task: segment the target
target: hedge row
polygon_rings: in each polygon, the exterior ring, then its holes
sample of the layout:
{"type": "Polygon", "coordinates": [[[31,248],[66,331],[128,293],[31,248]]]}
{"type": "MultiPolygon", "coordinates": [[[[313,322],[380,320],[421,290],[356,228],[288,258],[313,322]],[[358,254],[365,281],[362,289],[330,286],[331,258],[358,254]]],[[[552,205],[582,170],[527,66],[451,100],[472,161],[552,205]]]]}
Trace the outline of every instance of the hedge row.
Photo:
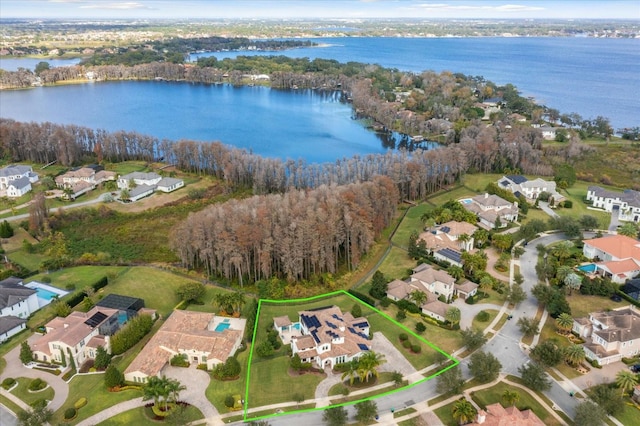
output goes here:
{"type": "MultiPolygon", "coordinates": [[[[87,295],[84,291],[78,291],[71,296],[66,302],[72,308],[82,302],[87,295]]],[[[108,277],[104,276],[89,286],[96,292],[104,287],[108,284],[108,277]]]]}

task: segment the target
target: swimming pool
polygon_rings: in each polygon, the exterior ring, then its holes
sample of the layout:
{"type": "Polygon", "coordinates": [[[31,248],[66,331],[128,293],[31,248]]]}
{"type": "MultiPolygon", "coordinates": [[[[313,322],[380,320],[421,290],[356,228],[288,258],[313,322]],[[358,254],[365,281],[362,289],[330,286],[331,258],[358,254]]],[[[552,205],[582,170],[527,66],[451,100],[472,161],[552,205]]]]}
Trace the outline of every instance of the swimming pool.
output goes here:
{"type": "Polygon", "coordinates": [[[292,326],[293,329],[299,330],[301,326],[300,327],[300,323],[294,323],[292,326]]]}
{"type": "Polygon", "coordinates": [[[579,270],[584,272],[591,273],[595,272],[597,268],[596,264],[590,263],[592,264],[588,264],[582,265],[577,267],[579,270]]]}
{"type": "Polygon", "coordinates": [[[37,295],[39,308],[48,305],[54,298],[61,297],[69,293],[68,291],[62,290],[47,284],[34,281],[25,284],[25,287],[35,290],[37,295]]]}
{"type": "Polygon", "coordinates": [[[463,199],[459,200],[460,203],[465,204],[471,204],[472,202],[472,200],[470,199],[463,199]]]}
{"type": "Polygon", "coordinates": [[[216,332],[222,332],[227,329],[230,328],[230,323],[228,322],[222,322],[217,325],[214,330],[216,332]]]}
{"type": "Polygon", "coordinates": [[[37,293],[37,297],[50,301],[55,298],[60,296],[58,294],[46,289],[37,287],[35,289],[37,293]]]}

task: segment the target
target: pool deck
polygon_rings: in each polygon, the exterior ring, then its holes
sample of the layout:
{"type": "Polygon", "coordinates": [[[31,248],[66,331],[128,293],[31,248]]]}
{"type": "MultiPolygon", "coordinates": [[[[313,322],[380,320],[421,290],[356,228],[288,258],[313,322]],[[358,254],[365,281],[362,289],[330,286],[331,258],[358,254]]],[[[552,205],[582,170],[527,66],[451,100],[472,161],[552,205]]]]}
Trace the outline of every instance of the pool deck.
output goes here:
{"type": "MultiPolygon", "coordinates": [[[[213,322],[209,326],[211,331],[216,331],[216,328],[221,324],[229,324],[228,329],[233,330],[240,330],[240,331],[244,330],[246,323],[246,319],[238,318],[224,317],[215,315],[213,322]]],[[[221,330],[217,332],[222,332],[221,330]]]]}
{"type": "MultiPolygon", "coordinates": [[[[46,290],[50,292],[58,295],[58,297],[62,297],[68,294],[70,291],[63,290],[41,282],[37,281],[32,281],[24,285],[24,286],[35,290],[40,289],[46,290]]],[[[38,301],[39,309],[51,303],[52,299],[47,299],[38,297],[38,301]]]]}

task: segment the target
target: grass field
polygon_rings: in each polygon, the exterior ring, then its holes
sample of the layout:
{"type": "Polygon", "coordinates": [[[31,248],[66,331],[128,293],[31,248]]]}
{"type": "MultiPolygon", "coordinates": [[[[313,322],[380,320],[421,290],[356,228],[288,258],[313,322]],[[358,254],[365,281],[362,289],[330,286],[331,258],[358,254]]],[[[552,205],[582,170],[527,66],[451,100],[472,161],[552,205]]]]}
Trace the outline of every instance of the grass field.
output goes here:
{"type": "Polygon", "coordinates": [[[453,418],[452,411],[455,401],[434,410],[434,412],[442,422],[446,426],[459,426],[458,422],[453,418]]]}
{"type": "Polygon", "coordinates": [[[205,392],[207,399],[215,406],[219,413],[223,414],[230,412],[229,408],[224,405],[225,398],[230,395],[245,395],[247,370],[249,356],[250,350],[248,349],[236,354],[237,359],[242,368],[239,379],[227,381],[218,381],[212,377],[211,381],[205,392]]]}
{"type": "Polygon", "coordinates": [[[409,208],[407,213],[397,230],[392,239],[392,242],[396,245],[403,248],[407,248],[408,246],[410,234],[414,231],[421,232],[424,226],[421,220],[421,216],[425,213],[433,209],[433,206],[423,203],[416,206],[413,206],[409,208]]]}
{"type": "MultiPolygon", "coordinates": [[[[119,414],[99,424],[102,426],[113,426],[124,425],[149,426],[158,425],[158,421],[150,419],[145,412],[144,406],[139,408],[133,409],[119,414]]],[[[186,422],[193,422],[197,420],[203,419],[203,416],[199,409],[193,406],[190,406],[185,409],[184,417],[181,418],[186,422]]],[[[169,424],[172,424],[169,419],[169,424]]]]}
{"type": "Polygon", "coordinates": [[[492,322],[499,312],[499,310],[491,309],[487,309],[485,310],[489,315],[489,319],[486,321],[480,321],[478,320],[478,316],[479,314],[473,319],[472,324],[472,328],[476,330],[483,330],[492,322]]]}
{"type": "Polygon", "coordinates": [[[52,387],[48,387],[40,391],[34,392],[29,391],[28,387],[33,381],[33,379],[22,377],[16,378],[18,386],[13,389],[11,393],[26,403],[30,405],[36,401],[43,399],[49,401],[53,400],[54,395],[54,391],[52,387]]]}
{"type": "Polygon", "coordinates": [[[382,263],[379,269],[385,276],[390,281],[394,279],[402,279],[407,278],[410,274],[410,270],[416,267],[417,265],[415,260],[410,258],[407,252],[404,250],[394,246],[391,249],[389,253],[382,263]]]}
{"type": "Polygon", "coordinates": [[[533,398],[529,393],[522,389],[513,387],[501,382],[489,388],[473,392],[472,397],[475,402],[482,408],[486,408],[487,405],[499,402],[503,404],[502,395],[505,390],[516,391],[519,395],[519,400],[515,406],[520,410],[528,408],[532,410],[542,421],[546,426],[555,426],[560,424],[550,412],[533,398]]]}

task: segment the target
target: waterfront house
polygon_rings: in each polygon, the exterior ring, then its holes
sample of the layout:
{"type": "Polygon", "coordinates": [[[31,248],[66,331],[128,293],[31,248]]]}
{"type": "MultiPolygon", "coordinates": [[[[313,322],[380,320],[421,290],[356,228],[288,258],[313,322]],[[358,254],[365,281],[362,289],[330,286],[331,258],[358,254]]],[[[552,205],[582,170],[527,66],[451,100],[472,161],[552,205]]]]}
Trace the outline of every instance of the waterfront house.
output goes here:
{"type": "Polygon", "coordinates": [[[640,354],[640,314],[631,304],[629,307],[608,311],[590,313],[588,318],[578,318],[574,319],[572,330],[587,341],[584,345],[585,355],[587,359],[596,361],[601,365],[619,361],[624,357],[630,358],[640,354]]]}
{"type": "Polygon", "coordinates": [[[550,194],[550,199],[554,200],[552,204],[556,205],[567,198],[560,194],[556,190],[556,181],[549,181],[538,178],[530,180],[521,175],[506,175],[499,179],[497,183],[500,188],[510,191],[517,197],[521,195],[531,202],[539,198],[540,194],[544,192],[550,194]]]}

